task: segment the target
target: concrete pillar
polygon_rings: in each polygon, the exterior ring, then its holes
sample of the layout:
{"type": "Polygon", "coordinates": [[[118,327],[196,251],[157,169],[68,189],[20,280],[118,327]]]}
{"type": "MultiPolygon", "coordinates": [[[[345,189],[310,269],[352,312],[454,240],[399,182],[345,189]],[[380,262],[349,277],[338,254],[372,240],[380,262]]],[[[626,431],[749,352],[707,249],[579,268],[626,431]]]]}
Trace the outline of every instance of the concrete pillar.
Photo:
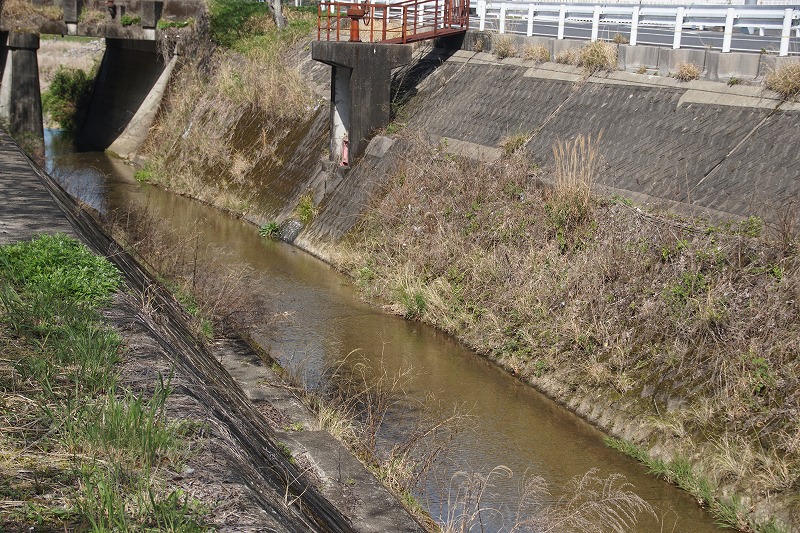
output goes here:
{"type": "Polygon", "coordinates": [[[42,110],[39,83],[37,51],[39,47],[39,36],[34,34],[10,32],[8,36],[0,87],[0,118],[7,122],[10,132],[18,138],[23,136],[33,140],[43,140],[42,110]]]}
{"type": "Polygon", "coordinates": [[[348,164],[347,158],[344,153],[344,144],[346,140],[349,146],[350,115],[351,97],[351,79],[352,69],[344,67],[332,66],[331,95],[331,112],[330,151],[330,159],[335,162],[342,162],[348,164]]]}
{"type": "Polygon", "coordinates": [[[331,160],[341,161],[344,136],[347,135],[350,160],[362,154],[375,130],[387,125],[390,117],[390,90],[392,69],[411,62],[411,45],[347,42],[315,41],[312,45],[312,58],[333,67],[331,91],[331,160]]]}

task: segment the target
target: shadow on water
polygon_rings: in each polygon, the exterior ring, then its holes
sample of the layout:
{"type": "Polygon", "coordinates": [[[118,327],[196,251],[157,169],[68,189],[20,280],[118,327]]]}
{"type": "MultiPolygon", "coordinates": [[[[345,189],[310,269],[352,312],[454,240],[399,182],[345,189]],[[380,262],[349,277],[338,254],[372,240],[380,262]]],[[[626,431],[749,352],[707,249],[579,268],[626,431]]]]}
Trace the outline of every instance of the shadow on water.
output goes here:
{"type": "MultiPolygon", "coordinates": [[[[261,239],[255,227],[188,199],[134,181],[131,167],[98,153],[75,153],[48,131],[48,169],[72,193],[100,212],[123,207],[147,210],[188,242],[195,242],[200,253],[210,253],[227,262],[249,266],[249,274],[240,280],[248,296],[249,318],[252,336],[286,367],[299,374],[310,387],[319,386],[327,368],[356,350],[365,356],[380,361],[389,375],[411,368],[405,389],[412,398],[422,399],[433,395],[444,416],[452,412],[454,404],[468,411],[474,423],[454,437],[438,477],[431,477],[417,495],[436,516],[447,515],[447,494],[454,471],[488,472],[498,465],[506,465],[515,475],[509,479],[500,479],[483,501],[484,506],[501,512],[486,514],[485,531],[508,530],[514,521],[522,479],[526,474],[544,477],[551,489],[551,499],[558,499],[562,487],[572,478],[597,467],[599,475],[622,473],[641,496],[656,508],[664,524],[644,519],[638,531],[717,532],[713,522],[687,494],[648,475],[644,467],[604,446],[601,432],[442,333],[431,328],[384,313],[363,303],[349,281],[319,260],[285,243],[261,239]]],[[[403,437],[404,425],[389,423],[388,437],[403,437]]]]}

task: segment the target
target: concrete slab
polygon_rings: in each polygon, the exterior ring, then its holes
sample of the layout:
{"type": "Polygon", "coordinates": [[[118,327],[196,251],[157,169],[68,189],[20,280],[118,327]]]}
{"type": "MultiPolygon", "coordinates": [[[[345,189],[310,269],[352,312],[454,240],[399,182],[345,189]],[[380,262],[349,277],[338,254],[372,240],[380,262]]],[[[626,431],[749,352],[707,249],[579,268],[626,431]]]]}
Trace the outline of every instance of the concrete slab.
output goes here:
{"type": "Polygon", "coordinates": [[[732,78],[738,78],[751,80],[758,77],[761,60],[761,55],[749,53],[739,53],[733,52],[724,54],[719,52],[707,52],[707,76],[709,80],[717,79],[726,81],[732,78]]]}
{"type": "Polygon", "coordinates": [[[384,156],[391,147],[395,143],[395,139],[383,136],[376,136],[369,143],[365,151],[365,155],[379,158],[384,156]]]}
{"type": "Polygon", "coordinates": [[[557,40],[553,40],[553,47],[551,56],[554,60],[561,52],[572,49],[579,49],[586,45],[587,41],[571,39],[567,39],[559,40],[555,39],[557,40]]]}
{"type": "Polygon", "coordinates": [[[661,48],[659,51],[659,63],[658,61],[659,74],[666,75],[676,71],[679,65],[683,63],[691,63],[700,67],[701,71],[705,71],[706,63],[706,50],[681,49],[675,50],[676,49],[661,48]]]}
{"type": "Polygon", "coordinates": [[[621,70],[631,70],[635,71],[642,67],[650,68],[654,69],[658,67],[659,61],[659,47],[643,45],[638,45],[634,46],[628,45],[619,45],[618,50],[618,68],[621,70]]]}
{"type": "Polygon", "coordinates": [[[36,235],[62,233],[75,237],[76,235],[72,227],[59,209],[26,157],[4,130],[0,130],[0,205],[0,244],[29,240],[36,235]]]}
{"type": "Polygon", "coordinates": [[[492,162],[498,160],[502,155],[502,151],[498,148],[474,143],[458,139],[443,137],[442,142],[447,152],[485,162],[492,162]]]}

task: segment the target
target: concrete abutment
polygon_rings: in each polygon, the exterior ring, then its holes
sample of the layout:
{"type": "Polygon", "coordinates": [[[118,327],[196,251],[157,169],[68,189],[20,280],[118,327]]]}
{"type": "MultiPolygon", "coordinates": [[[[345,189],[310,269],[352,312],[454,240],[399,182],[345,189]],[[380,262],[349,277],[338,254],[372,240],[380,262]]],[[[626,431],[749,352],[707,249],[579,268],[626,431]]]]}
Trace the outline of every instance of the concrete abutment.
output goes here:
{"type": "Polygon", "coordinates": [[[331,116],[330,157],[333,162],[343,162],[345,157],[350,160],[363,154],[374,131],[387,125],[390,118],[390,89],[392,69],[411,63],[411,47],[406,45],[348,42],[334,42],[318,41],[312,43],[312,59],[332,66],[331,83],[331,116]]]}

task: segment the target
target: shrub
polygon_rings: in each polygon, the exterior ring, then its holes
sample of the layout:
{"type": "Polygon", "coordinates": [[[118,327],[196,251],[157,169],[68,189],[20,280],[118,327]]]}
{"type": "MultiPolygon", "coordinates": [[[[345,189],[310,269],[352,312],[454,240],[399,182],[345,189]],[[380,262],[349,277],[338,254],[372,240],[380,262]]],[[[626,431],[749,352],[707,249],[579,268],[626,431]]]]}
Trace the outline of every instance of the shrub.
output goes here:
{"type": "Polygon", "coordinates": [[[678,65],[676,71],[672,76],[680,81],[686,82],[698,79],[700,76],[701,70],[699,66],[695,64],[688,62],[683,62],[678,65]]]}
{"type": "Polygon", "coordinates": [[[141,17],[138,15],[130,15],[126,13],[120,17],[120,24],[123,26],[128,26],[137,25],[141,24],[141,17]]]}
{"type": "Polygon", "coordinates": [[[616,44],[629,44],[629,39],[622,34],[620,33],[616,33],[611,41],[616,44]]]}
{"type": "Polygon", "coordinates": [[[767,88],[776,92],[785,99],[791,98],[800,94],[800,61],[785,62],[780,66],[770,71],[765,77],[764,82],[767,88]]]}
{"type": "Polygon", "coordinates": [[[601,71],[612,71],[616,69],[617,65],[617,50],[615,46],[609,43],[602,41],[595,41],[581,48],[579,53],[578,64],[591,74],[601,71]]]}
{"type": "Polygon", "coordinates": [[[498,59],[502,59],[510,57],[518,57],[518,52],[511,37],[507,36],[501,36],[493,42],[493,50],[494,54],[498,59]]]}
{"type": "Polygon", "coordinates": [[[545,46],[541,45],[526,45],[523,50],[522,57],[527,60],[533,61],[537,63],[541,63],[545,62],[550,61],[550,52],[545,46]]]}
{"type": "Polygon", "coordinates": [[[59,124],[61,128],[67,131],[74,132],[77,127],[80,113],[88,101],[92,89],[95,72],[88,73],[81,69],[76,69],[59,67],[48,90],[42,96],[43,110],[49,115],[51,119],[59,124]]]}

